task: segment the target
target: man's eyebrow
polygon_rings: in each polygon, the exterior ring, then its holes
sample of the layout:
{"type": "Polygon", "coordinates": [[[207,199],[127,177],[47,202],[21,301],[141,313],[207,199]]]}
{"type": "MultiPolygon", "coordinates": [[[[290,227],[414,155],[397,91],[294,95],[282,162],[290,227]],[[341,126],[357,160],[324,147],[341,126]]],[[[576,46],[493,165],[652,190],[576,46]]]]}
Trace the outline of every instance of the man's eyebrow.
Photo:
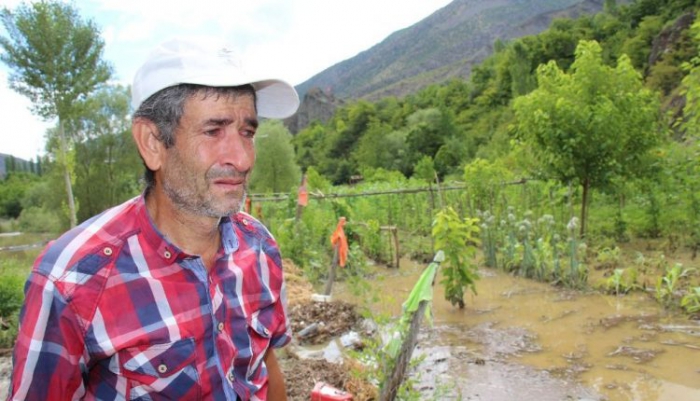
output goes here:
{"type": "Polygon", "coordinates": [[[205,120],[203,123],[204,126],[212,126],[210,125],[219,126],[225,126],[230,125],[233,121],[232,119],[226,118],[210,118],[212,119],[205,120]]]}
{"type": "MultiPolygon", "coordinates": [[[[229,118],[212,118],[204,121],[203,126],[226,126],[232,124],[233,120],[229,118]]],[[[258,128],[260,122],[255,118],[246,118],[245,121],[246,124],[251,126],[254,128],[258,128]]]]}
{"type": "Polygon", "coordinates": [[[246,118],[245,121],[246,123],[254,128],[258,129],[259,121],[255,118],[246,118]]]}

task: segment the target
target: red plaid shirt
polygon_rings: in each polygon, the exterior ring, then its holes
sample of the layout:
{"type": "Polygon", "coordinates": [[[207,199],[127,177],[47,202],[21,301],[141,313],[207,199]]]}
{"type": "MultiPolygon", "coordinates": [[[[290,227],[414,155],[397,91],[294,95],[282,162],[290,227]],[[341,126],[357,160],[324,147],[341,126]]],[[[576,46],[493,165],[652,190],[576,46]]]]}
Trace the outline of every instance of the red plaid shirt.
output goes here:
{"type": "Polygon", "coordinates": [[[206,399],[217,400],[266,400],[267,372],[263,358],[269,347],[282,347],[291,339],[285,311],[286,303],[280,256],[275,240],[260,223],[243,212],[222,220],[220,227],[222,242],[215,266],[208,272],[199,257],[186,254],[162,237],[149,218],[143,197],[136,197],[87,221],[47,246],[35,263],[25,289],[26,301],[21,313],[21,326],[14,352],[11,399],[59,400],[79,399],[120,400],[206,399]]]}

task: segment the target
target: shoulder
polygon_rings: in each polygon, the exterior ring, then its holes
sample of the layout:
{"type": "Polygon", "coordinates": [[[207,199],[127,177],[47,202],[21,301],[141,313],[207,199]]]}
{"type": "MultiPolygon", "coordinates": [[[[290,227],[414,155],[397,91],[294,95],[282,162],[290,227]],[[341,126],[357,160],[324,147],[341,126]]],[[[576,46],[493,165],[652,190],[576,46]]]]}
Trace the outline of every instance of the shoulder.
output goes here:
{"type": "Polygon", "coordinates": [[[93,270],[112,260],[118,254],[127,238],[139,229],[136,217],[139,208],[142,203],[139,196],[103,212],[87,220],[78,226],[68,231],[55,240],[49,243],[36,261],[33,270],[54,280],[64,277],[67,273],[78,269],[82,274],[90,273],[84,269],[93,270]]]}
{"type": "Polygon", "coordinates": [[[249,214],[241,211],[230,217],[234,226],[240,229],[244,232],[248,232],[254,234],[258,236],[267,238],[274,241],[274,238],[270,232],[267,227],[258,220],[249,214]]]}

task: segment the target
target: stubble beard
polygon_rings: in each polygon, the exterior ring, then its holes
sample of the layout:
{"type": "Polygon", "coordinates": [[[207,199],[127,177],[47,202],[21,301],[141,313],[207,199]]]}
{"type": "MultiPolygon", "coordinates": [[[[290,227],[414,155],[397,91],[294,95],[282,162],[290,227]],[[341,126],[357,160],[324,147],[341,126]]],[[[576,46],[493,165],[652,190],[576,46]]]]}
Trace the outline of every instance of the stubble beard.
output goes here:
{"type": "Polygon", "coordinates": [[[170,165],[163,177],[163,188],[166,195],[177,209],[194,214],[207,217],[220,218],[231,215],[240,211],[247,195],[247,174],[241,173],[232,168],[223,168],[211,167],[205,174],[203,179],[197,177],[197,173],[187,168],[179,154],[175,151],[171,155],[170,165]],[[228,193],[224,200],[217,200],[211,190],[211,184],[215,178],[244,178],[244,183],[242,189],[228,193]]]}

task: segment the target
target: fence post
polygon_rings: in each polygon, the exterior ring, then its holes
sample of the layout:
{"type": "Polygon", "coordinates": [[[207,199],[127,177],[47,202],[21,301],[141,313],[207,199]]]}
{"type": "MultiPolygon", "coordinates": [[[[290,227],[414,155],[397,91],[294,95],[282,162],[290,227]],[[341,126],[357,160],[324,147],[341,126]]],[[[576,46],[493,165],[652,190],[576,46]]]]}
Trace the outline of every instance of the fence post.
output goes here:
{"type": "Polygon", "coordinates": [[[336,244],[334,247],[334,252],[333,259],[331,265],[329,269],[329,275],[324,292],[324,295],[331,295],[332,289],[333,284],[335,279],[337,267],[339,259],[339,250],[340,244],[336,244]]]}
{"type": "Polygon", "coordinates": [[[382,385],[379,401],[393,401],[402,382],[411,359],[413,351],[417,342],[417,338],[419,330],[425,311],[432,299],[432,290],[439,265],[444,259],[444,255],[443,251],[438,251],[433,260],[428,266],[421,276],[418,282],[411,292],[408,299],[404,305],[404,314],[402,321],[406,318],[410,319],[408,331],[404,337],[398,354],[395,359],[391,372],[387,375],[387,379],[382,385]],[[413,310],[411,304],[419,299],[418,306],[413,310]],[[428,296],[422,291],[430,287],[430,295],[428,296]],[[430,281],[429,287],[422,287],[427,284],[426,279],[430,281]]]}

